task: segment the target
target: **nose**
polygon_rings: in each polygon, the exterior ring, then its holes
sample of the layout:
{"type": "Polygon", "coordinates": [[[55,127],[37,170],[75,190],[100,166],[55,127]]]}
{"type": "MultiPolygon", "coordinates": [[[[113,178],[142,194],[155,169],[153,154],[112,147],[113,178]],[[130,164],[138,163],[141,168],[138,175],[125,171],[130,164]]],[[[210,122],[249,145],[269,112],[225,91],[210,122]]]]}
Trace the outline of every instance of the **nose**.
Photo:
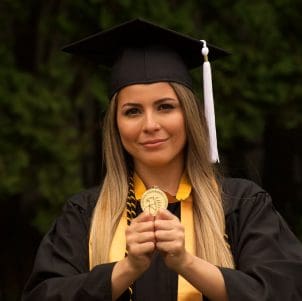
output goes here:
{"type": "Polygon", "coordinates": [[[160,128],[161,127],[158,119],[154,113],[155,112],[146,112],[144,117],[143,124],[143,129],[145,132],[149,132],[158,131],[160,128]]]}

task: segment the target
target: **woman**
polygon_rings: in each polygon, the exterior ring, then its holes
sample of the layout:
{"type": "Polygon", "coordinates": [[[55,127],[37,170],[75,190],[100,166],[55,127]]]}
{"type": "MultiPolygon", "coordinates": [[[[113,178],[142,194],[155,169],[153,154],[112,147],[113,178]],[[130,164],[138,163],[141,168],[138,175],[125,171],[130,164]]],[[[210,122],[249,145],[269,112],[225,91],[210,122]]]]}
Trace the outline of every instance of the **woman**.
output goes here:
{"type": "MultiPolygon", "coordinates": [[[[77,195],[70,200],[50,231],[43,240],[38,252],[33,272],[24,292],[23,300],[202,300],[302,300],[302,288],[299,282],[302,272],[302,247],[274,208],[267,193],[250,181],[234,179],[218,179],[210,162],[207,126],[198,102],[193,94],[188,69],[200,64],[200,52],[194,56],[201,43],[141,20],[136,20],[68,46],[67,51],[87,56],[112,66],[111,99],[104,126],[104,153],[107,172],[100,189],[96,188],[77,195]],[[154,193],[146,202],[145,194],[149,192],[158,193],[159,188],[168,199],[168,208],[155,208],[165,202],[159,201],[154,193]],[[137,36],[148,36],[145,40],[137,42],[137,36]],[[192,55],[185,55],[189,48],[192,55]]],[[[219,50],[213,47],[211,51],[219,55],[219,50]]]]}

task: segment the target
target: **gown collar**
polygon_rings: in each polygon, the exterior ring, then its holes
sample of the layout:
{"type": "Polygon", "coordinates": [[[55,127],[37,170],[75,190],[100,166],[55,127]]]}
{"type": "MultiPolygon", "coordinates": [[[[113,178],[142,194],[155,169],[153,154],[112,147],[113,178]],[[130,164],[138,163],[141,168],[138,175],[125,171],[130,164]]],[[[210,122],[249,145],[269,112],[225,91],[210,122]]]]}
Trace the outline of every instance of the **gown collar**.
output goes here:
{"type": "MultiPolygon", "coordinates": [[[[177,192],[175,197],[176,201],[180,201],[188,199],[191,193],[192,189],[192,187],[187,177],[186,173],[184,173],[181,178],[180,181],[177,192]]],[[[136,174],[138,173],[134,173],[134,185],[135,199],[140,200],[143,194],[147,189],[141,178],[136,174]]]]}

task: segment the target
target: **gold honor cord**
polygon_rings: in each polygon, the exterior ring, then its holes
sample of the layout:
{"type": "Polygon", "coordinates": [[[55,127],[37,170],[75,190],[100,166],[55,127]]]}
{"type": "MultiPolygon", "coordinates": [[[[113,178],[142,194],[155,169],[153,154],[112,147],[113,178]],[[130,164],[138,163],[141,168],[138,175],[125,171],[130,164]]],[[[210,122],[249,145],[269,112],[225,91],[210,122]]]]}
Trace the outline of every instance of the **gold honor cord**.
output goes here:
{"type": "MultiPolygon", "coordinates": [[[[136,216],[136,208],[137,202],[135,197],[134,186],[133,174],[132,173],[129,177],[127,202],[126,201],[127,220],[127,224],[128,226],[131,224],[132,218],[133,220],[136,216]]],[[[132,301],[133,301],[133,282],[129,287],[128,289],[129,293],[129,300],[132,301]]],[[[125,256],[126,257],[128,256],[128,252],[126,247],[125,256]]]]}

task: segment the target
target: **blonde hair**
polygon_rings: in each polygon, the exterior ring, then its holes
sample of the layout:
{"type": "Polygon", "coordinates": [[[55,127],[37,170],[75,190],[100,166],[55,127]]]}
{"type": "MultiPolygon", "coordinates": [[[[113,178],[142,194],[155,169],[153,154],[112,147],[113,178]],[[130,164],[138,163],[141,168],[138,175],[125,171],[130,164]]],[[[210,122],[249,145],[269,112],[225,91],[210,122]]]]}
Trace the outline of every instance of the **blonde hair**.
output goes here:
{"type": "MultiPolygon", "coordinates": [[[[193,213],[197,256],[219,266],[234,268],[233,258],[227,242],[225,240],[225,221],[221,195],[221,190],[215,175],[214,169],[209,160],[207,129],[199,101],[195,97],[191,90],[180,84],[170,83],[178,98],[184,112],[187,138],[185,165],[188,177],[192,185],[193,213]]],[[[111,101],[104,121],[103,150],[107,171],[98,201],[94,210],[91,225],[89,245],[90,270],[98,264],[108,262],[109,252],[112,239],[126,204],[128,189],[128,174],[131,162],[122,145],[116,123],[117,94],[111,101]]]]}

